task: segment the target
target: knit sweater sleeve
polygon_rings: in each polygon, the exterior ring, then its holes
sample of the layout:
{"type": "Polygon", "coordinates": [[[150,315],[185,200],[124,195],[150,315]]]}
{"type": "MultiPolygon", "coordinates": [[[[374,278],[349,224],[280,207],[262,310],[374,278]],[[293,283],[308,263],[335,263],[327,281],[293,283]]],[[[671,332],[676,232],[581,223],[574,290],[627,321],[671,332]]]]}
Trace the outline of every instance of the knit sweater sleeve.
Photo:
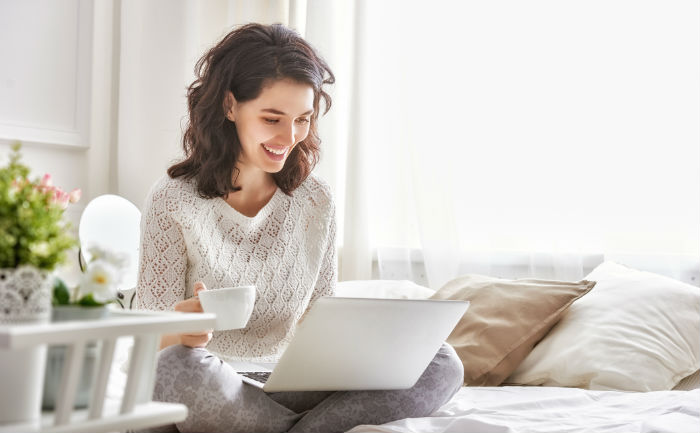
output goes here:
{"type": "Polygon", "coordinates": [[[312,307],[316,300],[323,296],[333,296],[335,292],[337,277],[336,228],[335,207],[331,204],[330,217],[328,231],[327,242],[321,264],[319,274],[314,287],[307,311],[312,307]]]}
{"type": "Polygon", "coordinates": [[[138,279],[136,294],[138,309],[161,310],[172,310],[175,303],[185,298],[187,259],[185,240],[180,226],[174,217],[176,209],[168,199],[167,181],[156,184],[147,199],[141,224],[141,246],[138,279]]]}

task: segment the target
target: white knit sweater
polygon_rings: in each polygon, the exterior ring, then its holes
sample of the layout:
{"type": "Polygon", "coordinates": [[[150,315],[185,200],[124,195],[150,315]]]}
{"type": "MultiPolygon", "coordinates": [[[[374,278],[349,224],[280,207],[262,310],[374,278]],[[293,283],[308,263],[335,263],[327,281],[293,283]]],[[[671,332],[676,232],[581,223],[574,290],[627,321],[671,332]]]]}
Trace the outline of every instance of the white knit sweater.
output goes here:
{"type": "Polygon", "coordinates": [[[171,310],[176,302],[193,296],[193,284],[202,280],[208,289],[253,284],[257,289],[255,307],[246,329],[216,332],[207,348],[225,360],[245,360],[261,362],[273,362],[277,360],[291,339],[298,321],[316,299],[334,293],[337,272],[335,244],[335,208],[328,185],[312,174],[289,196],[278,189],[269,202],[252,218],[241,214],[220,198],[206,199],[199,196],[194,181],[164,177],[154,185],[146,201],[141,226],[141,245],[137,297],[138,309],[171,310]]]}

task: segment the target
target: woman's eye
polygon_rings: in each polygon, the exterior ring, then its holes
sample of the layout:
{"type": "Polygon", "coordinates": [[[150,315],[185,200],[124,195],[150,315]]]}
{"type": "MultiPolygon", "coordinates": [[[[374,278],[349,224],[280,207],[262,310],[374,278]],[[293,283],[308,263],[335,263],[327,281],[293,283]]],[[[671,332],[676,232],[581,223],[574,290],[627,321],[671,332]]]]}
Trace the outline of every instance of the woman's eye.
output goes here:
{"type": "Polygon", "coordinates": [[[264,121],[269,124],[274,124],[278,123],[278,119],[266,118],[264,118],[264,121]]]}
{"type": "Polygon", "coordinates": [[[301,118],[297,119],[297,122],[302,124],[309,123],[310,121],[310,119],[308,118],[301,118]]]}

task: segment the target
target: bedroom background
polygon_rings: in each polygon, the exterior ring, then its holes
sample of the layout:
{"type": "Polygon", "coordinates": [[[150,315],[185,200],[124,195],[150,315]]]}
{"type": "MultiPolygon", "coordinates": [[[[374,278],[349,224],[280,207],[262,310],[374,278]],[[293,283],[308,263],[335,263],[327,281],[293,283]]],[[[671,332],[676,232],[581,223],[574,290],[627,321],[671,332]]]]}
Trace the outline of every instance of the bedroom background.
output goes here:
{"type": "Polygon", "coordinates": [[[36,176],[50,171],[58,185],[83,188],[84,198],[68,210],[75,225],[90,197],[114,192],[141,206],[151,185],[180,154],[180,139],[185,113],[185,88],[193,79],[192,69],[198,57],[233,25],[251,21],[288,23],[322,51],[337,76],[332,111],[320,121],[323,156],[315,171],[332,185],[338,207],[340,280],[407,279],[435,289],[459,274],[474,273],[510,278],[521,277],[580,279],[606,258],[700,286],[700,5],[694,1],[436,1],[212,0],[206,1],[66,0],[0,1],[0,149],[4,158],[12,141],[22,139],[24,156],[36,176]]]}

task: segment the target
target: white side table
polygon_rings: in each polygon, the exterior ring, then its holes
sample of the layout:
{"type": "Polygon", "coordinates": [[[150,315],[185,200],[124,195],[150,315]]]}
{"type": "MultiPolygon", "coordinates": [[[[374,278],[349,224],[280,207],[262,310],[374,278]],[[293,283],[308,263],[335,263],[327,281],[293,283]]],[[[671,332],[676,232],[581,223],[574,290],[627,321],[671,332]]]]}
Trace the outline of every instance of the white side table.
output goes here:
{"type": "MultiPolygon", "coordinates": [[[[113,309],[107,318],[97,320],[21,325],[0,325],[0,350],[18,350],[54,344],[64,344],[68,346],[55,410],[43,413],[39,424],[0,424],[0,433],[42,432],[89,433],[111,432],[145,428],[182,421],[187,417],[187,409],[184,405],[151,401],[154,383],[156,358],[160,335],[197,331],[214,328],[216,315],[202,313],[156,312],[113,309]],[[104,403],[117,337],[134,336],[134,341],[124,393],[121,402],[104,403]],[[99,364],[91,392],[90,402],[87,409],[73,410],[73,404],[78,385],[85,346],[88,341],[102,341],[99,364]]],[[[0,392],[12,393],[12,390],[0,388],[0,392]]]]}

